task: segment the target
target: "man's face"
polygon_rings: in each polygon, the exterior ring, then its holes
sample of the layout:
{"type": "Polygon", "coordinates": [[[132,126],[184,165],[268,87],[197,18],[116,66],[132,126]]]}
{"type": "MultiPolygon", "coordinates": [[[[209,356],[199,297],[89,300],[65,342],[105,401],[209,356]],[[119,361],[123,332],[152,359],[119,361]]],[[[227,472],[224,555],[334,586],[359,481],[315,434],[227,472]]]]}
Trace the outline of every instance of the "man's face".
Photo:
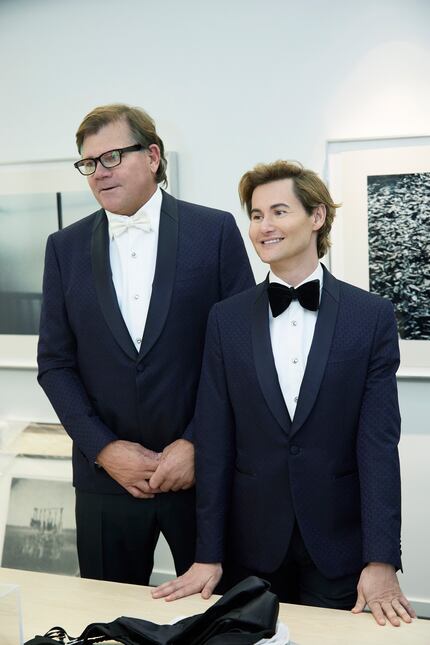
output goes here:
{"type": "MultiPolygon", "coordinates": [[[[121,164],[112,168],[104,168],[99,160],[94,174],[88,176],[88,183],[95,197],[101,206],[107,210],[116,214],[133,215],[153,194],[157,187],[155,175],[159,165],[160,157],[159,147],[154,144],[150,146],[150,150],[126,152],[122,155],[121,164]]],[[[82,148],[82,158],[97,157],[108,151],[123,148],[136,143],[127,123],[124,119],[109,124],[103,127],[95,134],[88,135],[84,140],[82,148]]]]}
{"type": "Polygon", "coordinates": [[[293,188],[293,180],[289,178],[271,182],[257,187],[254,191],[252,197],[252,208],[249,235],[256,251],[262,261],[270,264],[272,268],[287,266],[293,268],[317,261],[316,238],[318,229],[323,225],[325,217],[324,209],[320,206],[315,209],[315,214],[309,215],[295,194],[293,188]]]}

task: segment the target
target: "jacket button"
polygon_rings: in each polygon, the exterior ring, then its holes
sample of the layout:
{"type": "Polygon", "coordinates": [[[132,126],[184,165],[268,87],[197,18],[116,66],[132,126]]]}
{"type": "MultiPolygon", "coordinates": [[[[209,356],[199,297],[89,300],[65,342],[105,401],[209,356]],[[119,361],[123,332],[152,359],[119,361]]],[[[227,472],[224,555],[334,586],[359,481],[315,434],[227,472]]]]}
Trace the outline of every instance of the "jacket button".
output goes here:
{"type": "Polygon", "coordinates": [[[289,451],[291,455],[297,455],[301,452],[301,448],[299,446],[293,445],[291,447],[290,445],[289,451]]]}

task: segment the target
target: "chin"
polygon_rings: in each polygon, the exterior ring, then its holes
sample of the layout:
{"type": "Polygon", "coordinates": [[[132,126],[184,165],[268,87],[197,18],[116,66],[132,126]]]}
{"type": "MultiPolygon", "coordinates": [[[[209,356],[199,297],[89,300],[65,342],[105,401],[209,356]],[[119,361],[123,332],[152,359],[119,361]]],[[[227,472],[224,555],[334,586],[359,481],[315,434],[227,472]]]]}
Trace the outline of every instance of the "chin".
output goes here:
{"type": "Polygon", "coordinates": [[[108,201],[104,200],[102,204],[102,207],[112,213],[119,214],[121,214],[121,207],[120,205],[113,202],[108,201]]]}
{"type": "Polygon", "coordinates": [[[272,256],[269,254],[261,254],[260,257],[261,261],[267,264],[274,264],[279,261],[282,259],[273,255],[272,256]]]}

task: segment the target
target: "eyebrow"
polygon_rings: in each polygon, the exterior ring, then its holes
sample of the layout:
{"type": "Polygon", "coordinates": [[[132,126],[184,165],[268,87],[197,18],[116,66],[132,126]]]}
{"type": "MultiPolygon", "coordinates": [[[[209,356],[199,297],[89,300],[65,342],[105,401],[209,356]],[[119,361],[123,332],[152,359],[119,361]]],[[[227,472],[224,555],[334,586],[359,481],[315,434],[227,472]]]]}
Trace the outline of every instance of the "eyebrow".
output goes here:
{"type": "Polygon", "coordinates": [[[281,207],[285,207],[288,208],[289,206],[288,204],[284,203],[278,203],[273,205],[269,208],[272,210],[274,210],[281,207]]]}
{"type": "MultiPolygon", "coordinates": [[[[280,207],[284,207],[288,208],[289,206],[288,204],[284,203],[278,203],[270,206],[270,210],[274,210],[280,208],[280,207]]],[[[259,213],[263,212],[260,210],[262,209],[254,208],[251,210],[251,214],[255,213],[259,213]]]]}

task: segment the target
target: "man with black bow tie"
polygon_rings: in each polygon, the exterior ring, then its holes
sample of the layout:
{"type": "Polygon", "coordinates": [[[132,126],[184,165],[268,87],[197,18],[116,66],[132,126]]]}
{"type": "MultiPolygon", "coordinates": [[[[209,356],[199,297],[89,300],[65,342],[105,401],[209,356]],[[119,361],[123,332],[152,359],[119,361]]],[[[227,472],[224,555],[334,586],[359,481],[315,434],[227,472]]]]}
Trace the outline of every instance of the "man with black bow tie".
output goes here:
{"type": "Polygon", "coordinates": [[[84,118],[75,137],[81,158],[74,166],[86,178],[102,209],[49,237],[47,243],[39,349],[39,380],[73,442],[73,473],[76,496],[77,543],[81,575],[85,577],[147,585],[152,570],[155,545],[161,530],[171,548],[177,573],[185,572],[193,561],[195,542],[194,456],[192,420],[201,365],[207,316],[214,303],[255,284],[243,242],[232,215],[175,199],[158,186],[166,183],[166,160],[163,144],[150,117],[141,109],[118,104],[97,107],[84,118]]]}
{"type": "Polygon", "coordinates": [[[337,280],[318,261],[329,248],[329,234],[337,206],[317,174],[294,163],[280,161],[256,167],[242,177],[238,191],[250,217],[250,237],[261,260],[271,266],[267,281],[212,308],[208,324],[205,352],[194,422],[195,430],[197,495],[197,560],[183,577],[161,586],[153,595],[171,600],[199,591],[208,598],[223,575],[225,587],[252,573],[268,579],[281,601],[362,611],[367,603],[379,624],[407,622],[416,614],[400,590],[395,571],[400,568],[400,480],[397,444],[401,433],[395,374],[399,363],[397,330],[391,302],[337,280]]]}

